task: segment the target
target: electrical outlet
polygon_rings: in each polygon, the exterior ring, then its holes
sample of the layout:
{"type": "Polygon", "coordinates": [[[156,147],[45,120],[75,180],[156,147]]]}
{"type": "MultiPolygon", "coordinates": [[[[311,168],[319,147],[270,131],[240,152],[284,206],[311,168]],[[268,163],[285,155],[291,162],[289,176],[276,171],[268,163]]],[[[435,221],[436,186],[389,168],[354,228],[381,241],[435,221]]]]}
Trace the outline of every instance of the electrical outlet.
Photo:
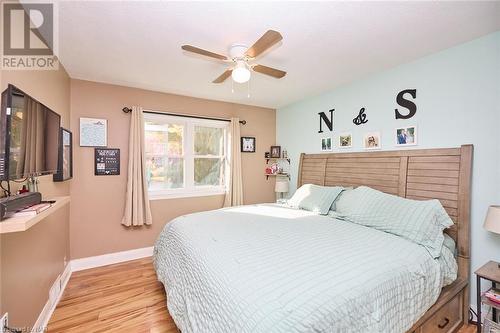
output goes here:
{"type": "Polygon", "coordinates": [[[63,266],[66,267],[67,263],[67,258],[68,257],[64,256],[63,261],[63,266]]]}
{"type": "Polygon", "coordinates": [[[0,320],[0,333],[6,333],[6,331],[5,327],[8,327],[8,313],[5,313],[0,320]]]}

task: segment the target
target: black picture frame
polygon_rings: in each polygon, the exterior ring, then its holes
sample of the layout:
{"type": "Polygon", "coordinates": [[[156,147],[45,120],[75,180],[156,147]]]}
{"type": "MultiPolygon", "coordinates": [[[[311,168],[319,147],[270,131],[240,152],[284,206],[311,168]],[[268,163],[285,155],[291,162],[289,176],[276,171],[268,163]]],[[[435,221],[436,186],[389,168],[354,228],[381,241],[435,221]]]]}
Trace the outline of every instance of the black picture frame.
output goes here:
{"type": "Polygon", "coordinates": [[[271,146],[270,149],[270,154],[271,158],[281,158],[281,146],[271,146]]]}
{"type": "Polygon", "coordinates": [[[59,137],[58,157],[57,168],[57,172],[53,176],[53,182],[61,182],[69,180],[73,178],[73,135],[71,131],[60,126],[59,137]],[[64,140],[67,135],[68,140],[64,140]],[[64,169],[67,165],[67,171],[64,169]],[[64,162],[67,161],[67,164],[64,162]],[[64,148],[67,147],[67,149],[64,148]]]}
{"type": "Polygon", "coordinates": [[[241,137],[240,141],[241,147],[241,152],[255,153],[256,149],[256,138],[254,137],[241,137]],[[245,140],[253,141],[252,142],[250,147],[246,147],[244,144],[245,140]]]}

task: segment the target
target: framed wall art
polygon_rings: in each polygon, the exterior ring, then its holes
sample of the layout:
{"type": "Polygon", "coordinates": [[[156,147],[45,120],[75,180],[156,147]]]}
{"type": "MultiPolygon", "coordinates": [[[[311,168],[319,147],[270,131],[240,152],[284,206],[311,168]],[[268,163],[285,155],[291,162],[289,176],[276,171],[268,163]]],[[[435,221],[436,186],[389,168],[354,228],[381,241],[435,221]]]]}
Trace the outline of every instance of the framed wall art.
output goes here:
{"type": "Polygon", "coordinates": [[[73,175],[73,161],[72,157],[73,149],[73,139],[72,132],[66,129],[61,127],[59,135],[58,160],[58,169],[57,173],[53,174],[53,181],[58,182],[65,181],[71,179],[73,175]]]}
{"type": "Polygon", "coordinates": [[[339,136],[339,147],[342,148],[351,148],[352,146],[352,133],[341,133],[339,136]]]}
{"type": "Polygon", "coordinates": [[[87,118],[80,118],[80,147],[107,147],[107,119],[87,118]]]}
{"type": "Polygon", "coordinates": [[[380,132],[369,132],[364,135],[363,141],[363,145],[364,149],[370,150],[373,149],[380,149],[381,147],[381,137],[380,132]]]}
{"type": "Polygon", "coordinates": [[[396,146],[404,146],[417,145],[417,127],[415,126],[406,126],[408,127],[404,127],[396,128],[395,133],[395,142],[396,146]]]}
{"type": "Polygon", "coordinates": [[[255,152],[256,146],[256,141],[255,137],[241,137],[241,152],[251,152],[251,153],[255,152]]]}

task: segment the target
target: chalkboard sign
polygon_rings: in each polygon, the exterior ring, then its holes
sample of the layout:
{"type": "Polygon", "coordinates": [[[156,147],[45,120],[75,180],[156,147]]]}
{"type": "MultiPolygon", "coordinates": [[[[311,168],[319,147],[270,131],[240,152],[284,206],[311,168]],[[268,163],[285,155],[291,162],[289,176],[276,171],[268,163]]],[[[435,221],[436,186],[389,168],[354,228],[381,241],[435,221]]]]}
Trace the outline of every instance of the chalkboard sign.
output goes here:
{"type": "Polygon", "coordinates": [[[120,149],[104,148],[95,148],[95,175],[120,175],[120,149]]]}

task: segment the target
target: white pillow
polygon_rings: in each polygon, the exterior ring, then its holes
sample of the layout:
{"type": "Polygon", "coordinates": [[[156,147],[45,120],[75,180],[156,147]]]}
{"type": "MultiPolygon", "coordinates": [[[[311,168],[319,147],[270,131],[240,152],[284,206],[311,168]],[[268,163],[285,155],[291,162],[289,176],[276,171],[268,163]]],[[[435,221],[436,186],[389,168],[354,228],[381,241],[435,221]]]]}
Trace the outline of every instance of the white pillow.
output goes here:
{"type": "Polygon", "coordinates": [[[306,184],[297,189],[292,198],[288,199],[288,204],[290,207],[304,209],[324,215],[328,214],[331,206],[339,194],[343,191],[343,187],[327,187],[310,184],[306,184]]]}

